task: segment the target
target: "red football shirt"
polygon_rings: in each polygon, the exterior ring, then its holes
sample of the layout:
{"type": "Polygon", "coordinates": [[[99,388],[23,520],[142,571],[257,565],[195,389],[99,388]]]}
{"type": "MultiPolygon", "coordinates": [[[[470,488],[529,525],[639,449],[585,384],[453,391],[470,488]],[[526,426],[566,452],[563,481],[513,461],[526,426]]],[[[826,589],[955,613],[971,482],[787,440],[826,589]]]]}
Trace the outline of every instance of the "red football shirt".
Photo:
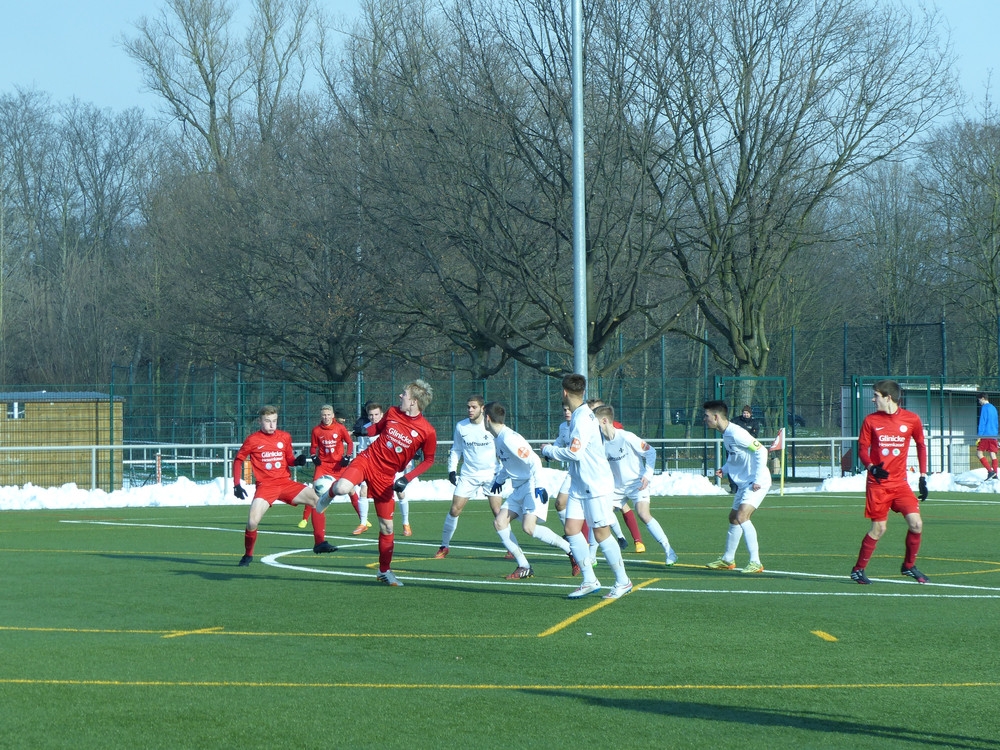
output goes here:
{"type": "Polygon", "coordinates": [[[421,415],[412,417],[405,414],[393,405],[377,424],[369,426],[369,434],[377,437],[365,451],[370,466],[379,473],[388,476],[393,476],[397,473],[403,471],[419,449],[423,452],[423,461],[406,474],[406,479],[411,480],[425,471],[433,465],[435,457],[437,441],[435,428],[421,415]]]}
{"type": "MultiPolygon", "coordinates": [[[[865,466],[872,464],[882,463],[884,469],[889,472],[889,478],[881,481],[882,485],[897,483],[908,485],[907,474],[907,456],[911,440],[915,444],[920,473],[927,474],[927,451],[922,423],[916,414],[900,407],[893,415],[883,412],[875,412],[867,416],[862,423],[858,444],[859,458],[865,466]]],[[[874,484],[876,480],[869,473],[867,481],[874,484]]]]}
{"type": "Polygon", "coordinates": [[[277,480],[284,481],[291,478],[290,469],[295,457],[292,447],[292,441],[289,433],[279,430],[270,435],[259,430],[247,437],[234,459],[233,470],[234,486],[241,482],[244,461],[249,458],[253,468],[256,483],[261,484],[277,480]]]}
{"type": "Polygon", "coordinates": [[[318,424],[312,429],[311,438],[310,453],[318,456],[321,462],[316,468],[315,477],[326,475],[333,475],[341,470],[341,461],[344,455],[350,455],[353,451],[353,442],[348,431],[345,426],[335,420],[329,425],[318,424]]]}

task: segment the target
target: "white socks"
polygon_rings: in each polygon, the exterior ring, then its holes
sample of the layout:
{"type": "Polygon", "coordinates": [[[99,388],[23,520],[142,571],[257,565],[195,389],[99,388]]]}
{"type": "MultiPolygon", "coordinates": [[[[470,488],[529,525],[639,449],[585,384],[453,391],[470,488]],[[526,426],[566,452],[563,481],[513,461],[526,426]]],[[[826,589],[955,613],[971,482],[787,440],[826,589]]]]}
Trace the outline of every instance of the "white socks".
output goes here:
{"type": "Polygon", "coordinates": [[[497,531],[497,533],[505,547],[515,558],[518,567],[529,568],[530,566],[522,551],[512,536],[509,526],[497,531]]]}
{"type": "Polygon", "coordinates": [[[547,527],[540,524],[536,524],[531,536],[536,539],[559,549],[566,553],[570,553],[570,546],[568,542],[547,527]]]}
{"type": "Polygon", "coordinates": [[[442,535],[442,547],[449,547],[453,536],[457,528],[459,518],[448,513],[445,518],[442,535]]]}
{"type": "Polygon", "coordinates": [[[736,524],[730,524],[726,539],[725,550],[723,554],[722,559],[728,562],[734,562],[736,551],[743,533],[741,526],[736,524]]]}
{"type": "Polygon", "coordinates": [[[749,519],[741,525],[747,549],[749,554],[750,562],[760,563],[758,540],[756,529],[749,519]]]}

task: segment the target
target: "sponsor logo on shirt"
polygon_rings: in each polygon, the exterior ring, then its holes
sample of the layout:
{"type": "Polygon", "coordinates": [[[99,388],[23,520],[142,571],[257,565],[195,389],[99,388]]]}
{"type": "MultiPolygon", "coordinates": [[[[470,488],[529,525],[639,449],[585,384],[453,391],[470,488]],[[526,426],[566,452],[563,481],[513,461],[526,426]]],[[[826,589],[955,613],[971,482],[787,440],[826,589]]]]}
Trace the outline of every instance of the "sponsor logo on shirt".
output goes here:
{"type": "Polygon", "coordinates": [[[521,446],[517,451],[517,455],[522,459],[527,459],[532,451],[526,446],[521,446]]]}
{"type": "Polygon", "coordinates": [[[570,447],[570,451],[574,453],[578,452],[581,449],[582,445],[579,438],[574,438],[571,443],[570,447]]]}

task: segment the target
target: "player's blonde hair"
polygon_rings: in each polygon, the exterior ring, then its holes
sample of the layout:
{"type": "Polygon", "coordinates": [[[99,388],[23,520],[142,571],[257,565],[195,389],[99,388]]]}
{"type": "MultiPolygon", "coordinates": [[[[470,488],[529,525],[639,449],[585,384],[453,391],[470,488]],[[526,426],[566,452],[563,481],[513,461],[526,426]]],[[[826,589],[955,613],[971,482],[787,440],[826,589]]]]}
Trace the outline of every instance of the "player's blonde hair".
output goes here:
{"type": "Polygon", "coordinates": [[[433,390],[430,384],[426,381],[421,379],[417,379],[403,387],[409,394],[412,399],[417,402],[418,406],[422,412],[428,407],[432,400],[433,396],[433,390]]]}

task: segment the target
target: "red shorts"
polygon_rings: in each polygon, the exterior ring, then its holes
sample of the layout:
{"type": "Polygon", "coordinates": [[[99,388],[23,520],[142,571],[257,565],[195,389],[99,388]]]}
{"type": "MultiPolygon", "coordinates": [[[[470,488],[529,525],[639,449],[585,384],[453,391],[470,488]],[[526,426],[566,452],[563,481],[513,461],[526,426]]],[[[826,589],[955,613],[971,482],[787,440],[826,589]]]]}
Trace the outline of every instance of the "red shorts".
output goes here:
{"type": "Polygon", "coordinates": [[[270,481],[266,483],[257,483],[255,490],[255,498],[259,498],[265,500],[271,507],[274,502],[279,500],[288,504],[295,505],[294,500],[298,495],[306,486],[305,484],[290,479],[284,480],[270,481]]]}
{"type": "Polygon", "coordinates": [[[976,451],[984,453],[991,453],[995,454],[1000,453],[1000,445],[998,445],[998,439],[994,438],[978,438],[976,446],[976,451]]]}
{"type": "Polygon", "coordinates": [[[349,481],[354,485],[359,485],[363,482],[367,484],[367,496],[374,501],[377,516],[382,519],[392,520],[393,516],[395,503],[393,487],[396,475],[395,471],[386,474],[381,467],[376,467],[363,452],[342,471],[340,478],[349,481]]]}
{"type": "Polygon", "coordinates": [[[889,485],[870,483],[866,487],[866,494],[865,517],[875,521],[886,521],[890,510],[905,516],[912,513],[919,513],[919,501],[908,484],[897,484],[889,485]]]}
{"type": "Polygon", "coordinates": [[[339,479],[342,475],[344,468],[338,461],[336,464],[332,466],[322,463],[316,467],[314,474],[313,481],[323,476],[329,476],[335,479],[339,479]]]}

